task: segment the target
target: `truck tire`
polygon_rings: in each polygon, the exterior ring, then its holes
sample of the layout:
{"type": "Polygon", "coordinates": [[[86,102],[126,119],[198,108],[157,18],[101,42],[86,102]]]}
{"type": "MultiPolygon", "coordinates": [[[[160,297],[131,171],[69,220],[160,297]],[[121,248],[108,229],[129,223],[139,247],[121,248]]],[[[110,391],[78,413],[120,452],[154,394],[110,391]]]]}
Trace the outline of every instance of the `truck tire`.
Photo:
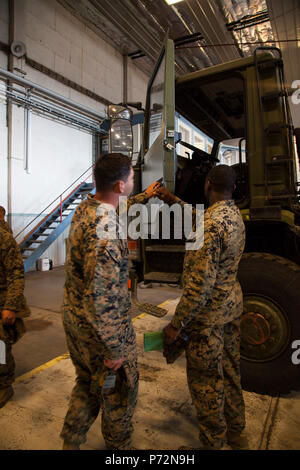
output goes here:
{"type": "Polygon", "coordinates": [[[300,267],[296,264],[281,257],[263,253],[248,253],[243,255],[239,266],[238,277],[243,291],[244,301],[244,310],[241,322],[241,375],[243,389],[259,393],[273,395],[283,394],[300,389],[300,366],[299,362],[300,352],[300,267]],[[298,344],[294,343],[298,339],[298,344]]]}

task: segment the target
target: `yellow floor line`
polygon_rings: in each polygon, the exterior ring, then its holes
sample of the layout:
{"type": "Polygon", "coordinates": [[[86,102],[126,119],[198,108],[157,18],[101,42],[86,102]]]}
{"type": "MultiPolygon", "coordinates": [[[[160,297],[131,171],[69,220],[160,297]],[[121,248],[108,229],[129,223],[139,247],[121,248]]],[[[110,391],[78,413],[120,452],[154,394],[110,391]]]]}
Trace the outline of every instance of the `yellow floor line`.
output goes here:
{"type": "MultiPolygon", "coordinates": [[[[69,353],[66,353],[53,359],[22,375],[18,377],[15,381],[16,384],[27,380],[33,376],[38,374],[43,371],[51,367],[56,364],[62,360],[70,358],[69,357],[69,353]]],[[[132,321],[133,322],[144,317],[149,314],[145,313],[143,313],[133,318],[132,321]]],[[[167,305],[172,302],[172,299],[169,299],[158,305],[158,307],[162,307],[167,305]]]]}
{"type": "Polygon", "coordinates": [[[62,355],[57,357],[50,361],[41,365],[34,369],[18,377],[15,381],[15,383],[17,383],[22,382],[43,371],[51,367],[62,360],[69,358],[69,353],[66,353],[62,355]]]}

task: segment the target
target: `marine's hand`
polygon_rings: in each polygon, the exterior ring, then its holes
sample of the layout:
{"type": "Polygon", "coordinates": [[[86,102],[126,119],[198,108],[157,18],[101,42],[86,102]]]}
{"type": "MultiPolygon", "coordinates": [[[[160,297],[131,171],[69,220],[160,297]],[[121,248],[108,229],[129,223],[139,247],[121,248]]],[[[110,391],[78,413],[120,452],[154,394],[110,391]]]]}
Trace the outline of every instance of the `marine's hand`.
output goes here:
{"type": "Polygon", "coordinates": [[[168,204],[171,204],[176,202],[176,198],[168,189],[163,186],[159,186],[161,187],[156,188],[154,192],[154,196],[155,196],[162,200],[168,204]]]}
{"type": "Polygon", "coordinates": [[[177,329],[173,327],[171,323],[169,323],[163,330],[165,336],[165,340],[166,344],[172,344],[177,338],[179,336],[180,330],[177,329]]]}
{"type": "Polygon", "coordinates": [[[148,187],[145,191],[149,198],[154,196],[155,191],[161,186],[159,182],[155,182],[148,186],[148,187]]]}
{"type": "Polygon", "coordinates": [[[3,325],[9,326],[14,324],[16,317],[14,312],[10,310],[3,310],[2,313],[2,321],[3,325]]]}
{"type": "Polygon", "coordinates": [[[112,371],[117,371],[122,365],[125,359],[126,358],[123,358],[115,360],[105,359],[104,361],[104,365],[108,368],[114,370],[112,371]]]}

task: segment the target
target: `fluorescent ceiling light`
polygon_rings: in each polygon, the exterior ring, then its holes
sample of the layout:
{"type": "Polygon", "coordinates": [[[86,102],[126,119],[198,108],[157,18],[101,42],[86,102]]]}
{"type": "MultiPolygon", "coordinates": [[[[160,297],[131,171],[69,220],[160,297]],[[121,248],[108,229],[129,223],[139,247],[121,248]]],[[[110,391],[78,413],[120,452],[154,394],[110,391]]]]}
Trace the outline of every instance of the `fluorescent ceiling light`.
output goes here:
{"type": "Polygon", "coordinates": [[[169,6],[170,5],[171,5],[179,2],[183,0],[165,0],[169,6]]]}

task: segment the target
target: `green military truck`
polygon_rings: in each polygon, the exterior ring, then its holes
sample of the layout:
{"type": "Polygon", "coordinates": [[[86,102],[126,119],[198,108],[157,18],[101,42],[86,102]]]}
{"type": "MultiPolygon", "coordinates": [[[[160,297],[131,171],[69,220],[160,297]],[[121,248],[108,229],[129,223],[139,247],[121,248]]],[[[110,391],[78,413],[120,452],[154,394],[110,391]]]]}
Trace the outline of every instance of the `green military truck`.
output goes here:
{"type": "MultiPolygon", "coordinates": [[[[135,167],[136,175],[136,194],[155,180],[161,180],[169,190],[190,204],[204,203],[203,185],[207,172],[218,163],[218,155],[221,143],[233,139],[239,143],[239,158],[234,167],[237,174],[237,186],[234,197],[243,217],[246,228],[246,242],[245,253],[240,264],[238,276],[244,295],[244,311],[242,319],[241,368],[243,388],[252,391],[272,394],[285,393],[300,388],[300,367],[297,352],[300,348],[300,210],[296,165],[297,165],[293,129],[284,81],[282,56],[279,49],[267,47],[258,48],[253,56],[221,64],[175,78],[174,43],[167,38],[148,86],[144,124],[144,137],[141,151],[135,167]],[[179,113],[193,125],[214,140],[211,154],[181,141],[175,130],[175,113],[179,113]],[[185,158],[176,152],[178,142],[193,152],[191,158],[185,158]]],[[[136,269],[141,271],[144,282],[180,282],[184,256],[184,240],[149,239],[140,241],[139,250],[133,242],[133,259],[136,269]]]]}

